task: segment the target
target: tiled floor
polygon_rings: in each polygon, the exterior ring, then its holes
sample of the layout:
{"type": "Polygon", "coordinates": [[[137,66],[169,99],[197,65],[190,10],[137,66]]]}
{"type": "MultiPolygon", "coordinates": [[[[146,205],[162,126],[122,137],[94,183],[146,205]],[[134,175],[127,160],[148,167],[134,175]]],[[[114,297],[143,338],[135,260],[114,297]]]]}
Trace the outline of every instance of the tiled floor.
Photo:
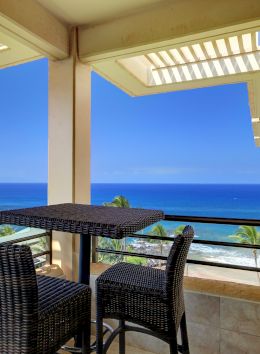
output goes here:
{"type": "MultiPolygon", "coordinates": [[[[155,354],[153,353],[139,349],[134,347],[128,346],[126,346],[126,354],[155,354]]],[[[118,348],[118,342],[113,342],[108,352],[108,354],[117,354],[119,353],[118,348]]],[[[67,352],[61,350],[61,351],[57,352],[60,353],[67,354],[67,352]]]]}
{"type": "MultiPolygon", "coordinates": [[[[148,352],[134,347],[126,346],[126,354],[153,354],[150,352],[148,352]]],[[[109,349],[108,354],[117,354],[119,353],[118,348],[118,343],[113,343],[111,346],[110,351],[109,349]]]]}

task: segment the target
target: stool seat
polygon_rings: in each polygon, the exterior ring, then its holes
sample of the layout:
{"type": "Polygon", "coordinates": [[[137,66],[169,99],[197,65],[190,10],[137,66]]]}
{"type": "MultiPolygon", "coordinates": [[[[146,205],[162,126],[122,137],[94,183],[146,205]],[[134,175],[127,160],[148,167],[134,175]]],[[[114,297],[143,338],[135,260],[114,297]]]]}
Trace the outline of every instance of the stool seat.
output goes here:
{"type": "Polygon", "coordinates": [[[90,288],[85,285],[57,278],[46,276],[37,276],[39,309],[39,315],[37,341],[37,353],[45,353],[54,352],[76,334],[80,332],[87,324],[87,322],[90,317],[90,300],[91,293],[90,288]]]}
{"type": "Polygon", "coordinates": [[[112,286],[115,288],[117,287],[121,289],[124,288],[127,290],[143,292],[147,293],[147,291],[161,296],[166,295],[166,280],[165,271],[160,269],[153,268],[121,262],[111,267],[105,271],[99,276],[97,281],[100,287],[112,286]]]}
{"type": "Polygon", "coordinates": [[[53,354],[72,337],[76,335],[82,335],[82,354],[90,354],[90,323],[91,301],[91,290],[88,286],[58,278],[36,275],[31,251],[29,247],[25,245],[18,245],[2,244],[0,247],[0,279],[1,283],[0,292],[0,305],[1,309],[0,318],[0,354],[53,354]]]}
{"type": "Polygon", "coordinates": [[[118,263],[103,273],[97,280],[97,285],[99,293],[102,297],[102,302],[103,318],[113,318],[125,320],[133,322],[137,324],[144,325],[149,329],[163,333],[168,331],[167,312],[168,308],[167,303],[166,280],[165,271],[126,263],[118,263]]]}
{"type": "Polygon", "coordinates": [[[122,262],[113,266],[100,275],[96,280],[97,312],[97,354],[105,354],[116,335],[119,334],[119,354],[125,354],[125,332],[131,330],[152,335],[165,341],[170,345],[170,354],[177,354],[179,350],[182,353],[189,354],[189,350],[184,303],[183,288],[183,278],[185,265],[189,248],[194,236],[194,231],[190,226],[186,226],[181,234],[175,237],[167,261],[166,270],[156,269],[122,262]],[[103,346],[103,340],[102,327],[104,318],[111,318],[120,320],[118,327],[103,346]],[[182,341],[181,345],[177,345],[177,333],[180,326],[182,341]],[[145,328],[129,326],[125,321],[139,325],[145,328]]]}

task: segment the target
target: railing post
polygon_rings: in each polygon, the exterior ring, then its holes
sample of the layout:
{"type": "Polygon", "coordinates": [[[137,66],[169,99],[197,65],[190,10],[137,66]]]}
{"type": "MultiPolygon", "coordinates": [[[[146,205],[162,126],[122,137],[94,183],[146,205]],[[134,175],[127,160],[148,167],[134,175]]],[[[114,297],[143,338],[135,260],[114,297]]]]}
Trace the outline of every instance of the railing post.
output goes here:
{"type": "Polygon", "coordinates": [[[96,249],[97,247],[98,241],[98,237],[94,237],[93,235],[92,240],[92,249],[91,253],[92,257],[92,263],[97,263],[98,260],[97,255],[96,249]]]}
{"type": "Polygon", "coordinates": [[[49,254],[48,259],[49,257],[49,263],[51,266],[52,262],[52,231],[49,231],[48,233],[49,237],[48,235],[49,242],[48,243],[49,254]]]}

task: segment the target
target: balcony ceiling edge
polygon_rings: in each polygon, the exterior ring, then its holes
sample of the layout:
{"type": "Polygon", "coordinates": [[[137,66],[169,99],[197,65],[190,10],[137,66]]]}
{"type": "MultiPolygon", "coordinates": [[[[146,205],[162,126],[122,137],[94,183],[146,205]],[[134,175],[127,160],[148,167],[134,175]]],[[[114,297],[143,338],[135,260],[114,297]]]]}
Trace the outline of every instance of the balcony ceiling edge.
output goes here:
{"type": "Polygon", "coordinates": [[[67,58],[69,54],[69,32],[67,27],[35,1],[26,1],[26,7],[23,1],[11,0],[0,0],[0,34],[2,32],[10,36],[18,42],[39,53],[39,55],[45,56],[55,60],[67,58]]]}
{"type": "Polygon", "coordinates": [[[93,62],[101,60],[105,60],[113,57],[118,59],[125,55],[140,55],[143,50],[147,52],[158,48],[175,45],[180,41],[186,42],[195,40],[198,41],[204,36],[208,37],[222,35],[224,33],[244,31],[254,26],[259,28],[260,24],[260,2],[257,0],[240,1],[234,0],[220,0],[216,2],[206,2],[203,0],[196,0],[193,7],[190,1],[171,1],[163,2],[159,5],[143,12],[139,12],[130,16],[119,18],[115,20],[97,25],[79,27],[79,54],[82,61],[93,62]]]}

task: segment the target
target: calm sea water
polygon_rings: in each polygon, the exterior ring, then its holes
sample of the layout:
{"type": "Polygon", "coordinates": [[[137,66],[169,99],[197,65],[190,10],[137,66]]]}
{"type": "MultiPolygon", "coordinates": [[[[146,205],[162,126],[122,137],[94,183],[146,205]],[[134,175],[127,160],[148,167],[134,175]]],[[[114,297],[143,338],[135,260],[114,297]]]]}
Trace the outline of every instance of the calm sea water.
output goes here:
{"type": "MultiPolygon", "coordinates": [[[[249,218],[260,219],[260,185],[202,185],[180,184],[92,184],[91,192],[92,196],[92,204],[101,205],[105,202],[112,201],[116,195],[121,195],[125,196],[133,207],[151,208],[164,210],[166,214],[220,217],[249,218]]],[[[0,210],[37,206],[47,204],[47,184],[0,184],[0,210]]],[[[254,258],[251,250],[241,249],[229,247],[223,247],[193,244],[189,256],[192,259],[203,259],[207,261],[221,262],[233,264],[241,264],[255,267],[254,258]]],[[[238,226],[194,223],[192,225],[195,230],[196,238],[212,240],[228,241],[232,241],[229,236],[237,232],[238,226]]],[[[173,234],[175,229],[180,223],[164,222],[163,223],[168,230],[169,234],[173,234]]],[[[126,242],[134,242],[134,239],[130,239],[126,242]]],[[[17,231],[21,228],[17,227],[17,231]]]]}
{"type": "MultiPolygon", "coordinates": [[[[166,214],[223,217],[246,218],[260,219],[260,185],[203,185],[181,184],[92,184],[91,192],[92,196],[92,204],[101,205],[105,202],[111,201],[116,195],[121,195],[125,196],[133,207],[151,208],[164,210],[166,214]]],[[[0,184],[0,210],[37,206],[47,204],[47,184],[0,184]]],[[[230,240],[226,238],[237,230],[237,226],[200,224],[193,224],[195,228],[197,237],[207,239],[230,240]]],[[[164,224],[169,230],[173,230],[178,224],[164,222],[164,224]]]]}

